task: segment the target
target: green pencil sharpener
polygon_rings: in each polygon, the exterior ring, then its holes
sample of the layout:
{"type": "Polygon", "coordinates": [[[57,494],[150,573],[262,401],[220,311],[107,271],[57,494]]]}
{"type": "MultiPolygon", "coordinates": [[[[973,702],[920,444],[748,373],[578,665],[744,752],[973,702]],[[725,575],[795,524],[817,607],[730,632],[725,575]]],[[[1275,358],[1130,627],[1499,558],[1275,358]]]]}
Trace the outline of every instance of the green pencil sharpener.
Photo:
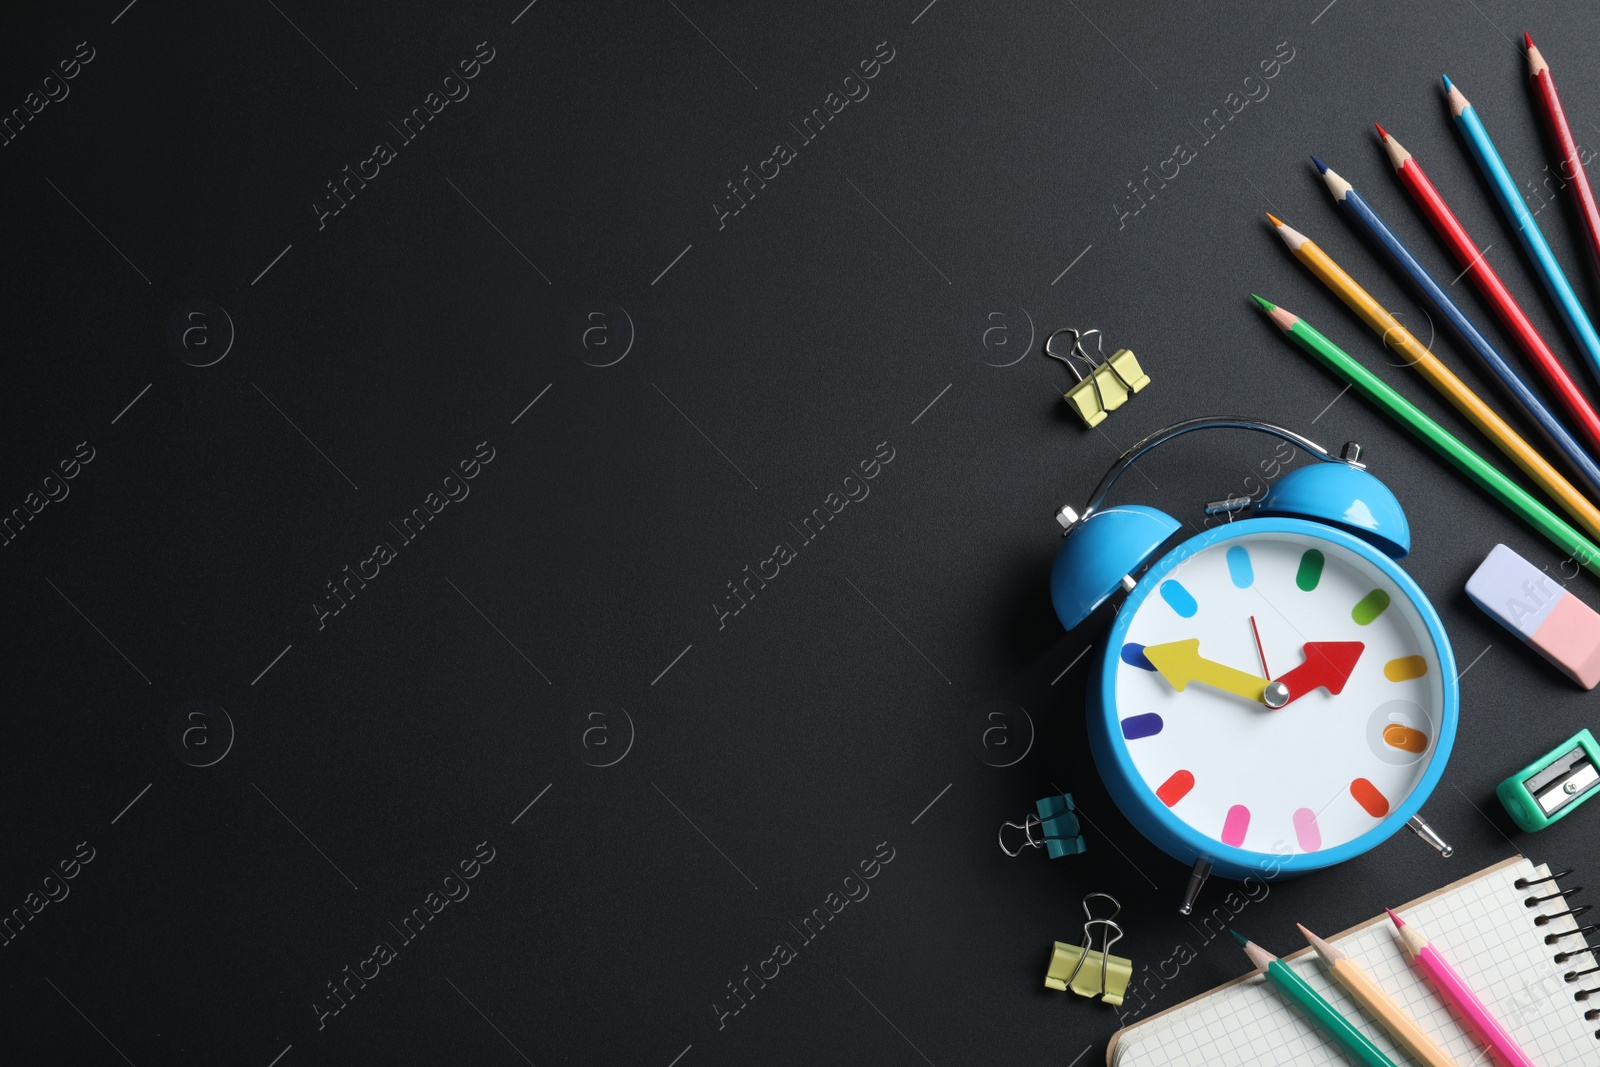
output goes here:
{"type": "Polygon", "coordinates": [[[1552,751],[1499,784],[1496,793],[1506,811],[1521,829],[1532,832],[1545,829],[1600,791],[1600,745],[1588,729],[1584,729],[1552,751]]]}

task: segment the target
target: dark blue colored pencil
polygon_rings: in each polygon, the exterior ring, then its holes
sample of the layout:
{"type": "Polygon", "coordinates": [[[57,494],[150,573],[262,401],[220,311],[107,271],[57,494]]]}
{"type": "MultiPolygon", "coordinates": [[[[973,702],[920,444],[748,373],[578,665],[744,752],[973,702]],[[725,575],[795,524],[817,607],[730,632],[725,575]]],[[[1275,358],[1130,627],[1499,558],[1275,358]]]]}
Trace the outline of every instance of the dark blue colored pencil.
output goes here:
{"type": "Polygon", "coordinates": [[[1537,424],[1545,439],[1565,456],[1573,473],[1577,475],[1591,499],[1600,500],[1600,467],[1501,355],[1353,187],[1313,155],[1313,159],[1336,202],[1408,277],[1430,306],[1442,316],[1484,368],[1491,372],[1518,406],[1537,424]]]}

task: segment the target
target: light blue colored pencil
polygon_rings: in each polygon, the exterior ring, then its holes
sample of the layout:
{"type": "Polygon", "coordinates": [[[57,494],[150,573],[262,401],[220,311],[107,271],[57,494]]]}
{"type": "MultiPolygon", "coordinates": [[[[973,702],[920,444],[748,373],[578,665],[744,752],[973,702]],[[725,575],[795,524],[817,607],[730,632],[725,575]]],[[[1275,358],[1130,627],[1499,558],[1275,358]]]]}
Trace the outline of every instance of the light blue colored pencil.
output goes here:
{"type": "Polygon", "coordinates": [[[1518,238],[1552,300],[1556,303],[1566,326],[1587,358],[1594,373],[1600,376],[1600,338],[1534,218],[1528,209],[1474,107],[1446,75],[1443,82],[1452,116],[1475,162],[1489,183],[1502,210],[1516,229],[1518,238]]]}

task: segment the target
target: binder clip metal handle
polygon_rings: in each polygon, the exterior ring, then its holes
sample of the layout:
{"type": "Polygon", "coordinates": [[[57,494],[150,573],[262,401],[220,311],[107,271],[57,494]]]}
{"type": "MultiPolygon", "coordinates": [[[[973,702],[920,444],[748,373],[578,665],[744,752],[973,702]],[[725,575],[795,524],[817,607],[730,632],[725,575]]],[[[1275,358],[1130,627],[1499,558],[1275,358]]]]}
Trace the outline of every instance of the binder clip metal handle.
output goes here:
{"type": "Polygon", "coordinates": [[[1009,857],[1020,856],[1025,848],[1044,848],[1052,859],[1068,855],[1075,855],[1086,851],[1086,844],[1081,833],[1074,803],[1070,793],[1039,799],[1035,805],[1036,813],[1031,813],[1021,822],[1005,821],[1000,828],[997,835],[1000,847],[1009,857]],[[1007,828],[1023,831],[1024,838],[1014,849],[1007,844],[1006,833],[1007,828]]]}
{"type": "Polygon", "coordinates": [[[1118,349],[1108,358],[1104,356],[1101,332],[1095,328],[1081,331],[1074,328],[1063,328],[1055,331],[1046,339],[1044,350],[1046,355],[1063,363],[1074,375],[1076,384],[1063,395],[1067,402],[1089,428],[1095,427],[1106,418],[1108,413],[1122,406],[1130,396],[1144,389],[1152,381],[1130,349],[1118,349]],[[1052,347],[1055,339],[1065,332],[1073,336],[1072,346],[1065,354],[1052,347]],[[1096,339],[1097,349],[1094,355],[1088,353],[1082,342],[1091,335],[1096,339]],[[1088,369],[1088,377],[1079,369],[1079,363],[1088,369]]]}
{"type": "Polygon", "coordinates": [[[998,835],[1000,848],[1009,856],[1014,858],[1021,855],[1025,848],[1043,848],[1045,843],[1042,837],[1035,837],[1035,830],[1043,823],[1037,816],[1029,814],[1022,823],[1009,821],[1002,823],[998,835]],[[1007,845],[1005,832],[1008,827],[1024,831],[1025,838],[1014,850],[1007,845]]]}
{"type": "Polygon", "coordinates": [[[1109,950],[1123,935],[1123,930],[1114,920],[1120,912],[1120,903],[1108,894],[1095,892],[1083,898],[1083,909],[1086,916],[1083,945],[1077,946],[1056,942],[1045,981],[1046,987],[1063,991],[1069,989],[1081,996],[1092,998],[1098,996],[1104,1003],[1121,1006],[1134,968],[1131,960],[1111,955],[1109,950]],[[1090,903],[1095,897],[1110,901],[1113,909],[1108,916],[1094,916],[1090,903]],[[1102,945],[1097,949],[1092,947],[1095,928],[1102,930],[1102,945]],[[1095,966],[1099,968],[1098,985],[1091,980],[1095,966]],[[1085,972],[1085,963],[1089,964],[1090,970],[1085,972]]]}

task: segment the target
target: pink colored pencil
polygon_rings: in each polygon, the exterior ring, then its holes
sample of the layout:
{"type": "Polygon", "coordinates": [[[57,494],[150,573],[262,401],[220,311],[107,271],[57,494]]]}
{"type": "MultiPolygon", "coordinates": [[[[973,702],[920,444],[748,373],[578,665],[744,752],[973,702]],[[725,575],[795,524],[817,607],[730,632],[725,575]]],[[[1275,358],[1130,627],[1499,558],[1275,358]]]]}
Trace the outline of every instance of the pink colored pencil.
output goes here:
{"type": "Polygon", "coordinates": [[[1536,1067],[1503,1026],[1492,1014],[1461,977],[1416,928],[1408,926],[1391,908],[1387,910],[1411,959],[1428,978],[1445,1001],[1468,1023],[1469,1027],[1498,1058],[1509,1067],[1536,1067]]]}

